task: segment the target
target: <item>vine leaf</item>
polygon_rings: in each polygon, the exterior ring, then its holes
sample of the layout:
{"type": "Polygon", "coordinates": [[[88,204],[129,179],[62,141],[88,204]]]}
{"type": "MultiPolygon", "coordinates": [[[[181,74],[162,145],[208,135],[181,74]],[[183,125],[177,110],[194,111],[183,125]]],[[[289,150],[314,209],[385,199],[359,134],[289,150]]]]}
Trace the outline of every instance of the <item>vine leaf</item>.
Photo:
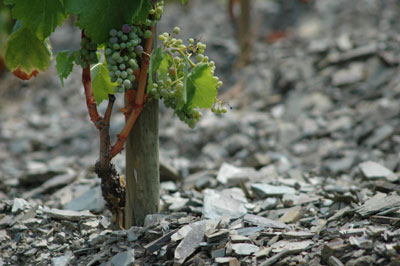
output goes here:
{"type": "Polygon", "coordinates": [[[65,79],[69,76],[73,69],[75,59],[76,60],[77,59],[79,55],[79,51],[75,51],[70,54],[72,55],[68,55],[68,51],[62,51],[57,53],[56,62],[56,68],[63,87],[64,85],[64,79],[65,79]]]}
{"type": "Polygon", "coordinates": [[[188,107],[207,108],[211,108],[214,102],[218,92],[217,85],[217,80],[213,76],[211,68],[206,64],[202,63],[195,66],[191,71],[188,76],[187,85],[187,102],[184,108],[187,109],[188,107]]]}
{"type": "Polygon", "coordinates": [[[189,0],[182,0],[182,4],[186,4],[188,1],[189,0]]]}
{"type": "Polygon", "coordinates": [[[134,23],[138,24],[142,24],[146,22],[147,18],[148,18],[149,12],[152,8],[152,4],[148,0],[144,0],[141,5],[140,8],[140,10],[137,15],[134,19],[134,23]]]}
{"type": "Polygon", "coordinates": [[[57,26],[61,25],[63,21],[66,17],[63,6],[60,1],[50,0],[15,0],[13,1],[8,1],[8,3],[15,4],[12,10],[12,16],[17,19],[21,20],[23,25],[27,28],[31,30],[39,39],[43,40],[50,36],[57,26]]]}
{"type": "Polygon", "coordinates": [[[108,95],[110,94],[114,94],[114,87],[118,85],[117,83],[112,83],[110,78],[109,73],[106,62],[102,63],[99,63],[95,65],[91,68],[92,84],[93,88],[93,92],[97,105],[98,105],[104,100],[108,100],[108,95]]]}
{"type": "Polygon", "coordinates": [[[147,0],[132,0],[128,1],[124,0],[64,0],[66,12],[78,15],[78,25],[85,30],[86,35],[99,44],[102,44],[108,41],[109,31],[112,29],[119,29],[123,24],[132,22],[132,20],[142,12],[141,8],[144,1],[149,1],[147,0]]]}
{"type": "Polygon", "coordinates": [[[153,83],[153,76],[155,72],[159,67],[163,58],[163,55],[162,48],[160,47],[155,50],[154,49],[151,55],[148,73],[147,91],[147,93],[149,93],[152,87],[153,83]]]}
{"type": "Polygon", "coordinates": [[[168,75],[169,71],[169,67],[172,65],[173,59],[169,53],[167,52],[163,52],[162,60],[161,61],[157,70],[157,74],[158,74],[160,80],[165,80],[168,75]]]}
{"type": "Polygon", "coordinates": [[[33,33],[29,29],[22,27],[10,35],[6,47],[5,57],[8,68],[17,76],[22,79],[27,80],[37,75],[39,71],[45,71],[50,66],[50,62],[52,55],[48,40],[41,40],[33,33]]]}

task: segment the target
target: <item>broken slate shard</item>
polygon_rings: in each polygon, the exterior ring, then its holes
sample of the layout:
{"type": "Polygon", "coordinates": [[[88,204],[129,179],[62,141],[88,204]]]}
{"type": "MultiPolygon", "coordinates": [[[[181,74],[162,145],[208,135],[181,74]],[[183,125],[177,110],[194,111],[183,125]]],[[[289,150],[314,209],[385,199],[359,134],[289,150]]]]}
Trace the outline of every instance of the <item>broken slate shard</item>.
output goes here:
{"type": "Polygon", "coordinates": [[[240,243],[236,244],[232,244],[232,248],[234,252],[238,255],[250,255],[254,253],[259,251],[260,248],[258,246],[251,244],[243,243],[240,243]]]}
{"type": "Polygon", "coordinates": [[[283,250],[288,249],[290,252],[290,254],[296,254],[304,251],[311,247],[314,242],[310,240],[306,240],[297,242],[291,242],[286,240],[282,240],[280,241],[275,243],[271,245],[272,249],[273,252],[276,253],[282,252],[283,250]]]}
{"type": "Polygon", "coordinates": [[[231,165],[227,163],[223,163],[217,175],[217,181],[221,183],[222,184],[229,186],[234,186],[247,181],[253,176],[255,176],[256,172],[253,168],[241,168],[231,165]]]}
{"type": "Polygon", "coordinates": [[[264,198],[272,196],[281,196],[285,194],[294,194],[297,192],[293,188],[285,186],[275,186],[267,184],[252,184],[251,187],[252,189],[259,197],[264,198]]]}
{"type": "Polygon", "coordinates": [[[111,260],[112,265],[115,266],[128,266],[133,265],[134,260],[135,262],[134,254],[134,250],[132,249],[130,249],[124,252],[121,252],[115,255],[111,260]]]}
{"type": "Polygon", "coordinates": [[[203,215],[207,218],[211,219],[215,219],[223,216],[227,216],[233,219],[238,218],[244,216],[247,212],[243,202],[233,198],[230,196],[211,189],[205,189],[204,192],[203,215]]]}
{"type": "Polygon", "coordinates": [[[200,243],[203,241],[204,235],[206,231],[206,225],[205,221],[202,221],[202,222],[195,225],[192,225],[192,229],[184,238],[179,244],[176,248],[174,253],[175,259],[175,264],[173,265],[182,265],[187,258],[198,248],[200,243]]]}
{"type": "Polygon", "coordinates": [[[93,218],[97,217],[96,216],[92,214],[87,210],[78,212],[79,211],[65,210],[55,209],[51,209],[45,208],[43,211],[44,213],[53,218],[64,220],[78,221],[82,219],[93,218]]]}
{"type": "Polygon", "coordinates": [[[290,228],[287,225],[279,221],[275,221],[271,219],[264,217],[256,215],[248,214],[247,213],[244,217],[244,221],[247,223],[254,225],[267,227],[268,228],[272,228],[281,229],[290,228]]]}
{"type": "Polygon", "coordinates": [[[387,168],[375,162],[371,161],[367,161],[360,164],[359,167],[363,176],[370,180],[379,179],[383,178],[390,182],[396,182],[398,179],[397,175],[387,168]]]}
{"type": "Polygon", "coordinates": [[[397,211],[400,206],[400,196],[395,195],[385,196],[385,194],[376,194],[375,196],[368,200],[361,206],[357,209],[356,210],[357,213],[364,217],[379,213],[386,211],[390,211],[385,213],[386,214],[397,211]]]}
{"type": "Polygon", "coordinates": [[[96,187],[91,188],[78,197],[72,200],[64,205],[64,209],[78,211],[87,210],[91,211],[98,212],[102,211],[104,209],[105,203],[100,186],[96,186],[96,187]]]}

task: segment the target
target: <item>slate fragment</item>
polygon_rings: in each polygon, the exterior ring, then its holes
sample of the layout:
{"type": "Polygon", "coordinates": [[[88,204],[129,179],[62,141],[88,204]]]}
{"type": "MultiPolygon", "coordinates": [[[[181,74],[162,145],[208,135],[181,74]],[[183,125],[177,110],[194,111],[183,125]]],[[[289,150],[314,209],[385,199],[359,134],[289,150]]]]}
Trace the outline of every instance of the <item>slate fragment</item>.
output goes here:
{"type": "Polygon", "coordinates": [[[133,265],[133,264],[135,260],[135,254],[134,249],[129,249],[129,250],[116,254],[111,260],[112,265],[117,266],[128,266],[133,265]]]}
{"type": "Polygon", "coordinates": [[[238,255],[245,255],[243,256],[254,254],[252,253],[258,252],[260,248],[257,246],[252,244],[242,243],[238,243],[236,244],[232,244],[232,248],[234,252],[238,255]]]}
{"type": "Polygon", "coordinates": [[[364,177],[371,180],[379,179],[383,178],[390,182],[395,182],[399,179],[397,175],[387,168],[383,166],[382,165],[372,161],[367,161],[360,164],[359,163],[359,168],[364,177]]]}
{"type": "Polygon", "coordinates": [[[92,214],[87,210],[78,212],[78,211],[67,210],[53,209],[44,209],[43,212],[49,216],[53,218],[64,220],[77,221],[79,221],[83,219],[93,218],[97,217],[96,216],[92,214]]]}
{"type": "Polygon", "coordinates": [[[356,212],[362,216],[363,217],[371,216],[371,215],[385,211],[390,210],[393,212],[400,208],[400,196],[395,195],[385,196],[381,194],[378,194],[366,201],[363,205],[356,209],[356,212]]]}
{"type": "Polygon", "coordinates": [[[200,223],[192,226],[192,230],[188,233],[175,249],[174,257],[175,259],[174,261],[176,265],[182,265],[187,258],[199,247],[200,242],[202,242],[204,235],[206,231],[206,223],[200,223]]]}
{"type": "Polygon", "coordinates": [[[243,218],[245,222],[253,225],[262,226],[269,228],[283,229],[288,228],[290,227],[279,221],[275,221],[271,219],[257,215],[247,214],[243,218]]]}
{"type": "Polygon", "coordinates": [[[227,216],[233,219],[241,217],[247,213],[245,206],[244,208],[244,203],[240,201],[229,196],[225,195],[220,192],[210,189],[204,190],[203,211],[202,209],[203,214],[206,218],[213,219],[218,218],[222,216],[227,216]]]}
{"type": "Polygon", "coordinates": [[[297,192],[293,188],[285,186],[275,186],[267,184],[257,184],[257,183],[251,185],[251,189],[261,198],[263,198],[275,196],[281,196],[285,194],[294,194],[297,192]]]}

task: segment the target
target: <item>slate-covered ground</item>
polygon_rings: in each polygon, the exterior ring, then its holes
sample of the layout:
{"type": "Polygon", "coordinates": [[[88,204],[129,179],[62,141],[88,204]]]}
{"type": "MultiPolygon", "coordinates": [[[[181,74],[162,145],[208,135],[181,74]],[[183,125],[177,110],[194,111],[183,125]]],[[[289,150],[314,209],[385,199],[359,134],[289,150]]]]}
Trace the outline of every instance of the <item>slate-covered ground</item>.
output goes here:
{"type": "MultiPolygon", "coordinates": [[[[62,88],[53,68],[30,82],[21,82],[6,72],[0,79],[0,265],[258,265],[400,265],[400,199],[399,192],[400,110],[400,3],[395,0],[319,0],[309,5],[295,1],[255,1],[253,15],[255,36],[251,64],[241,69],[232,68],[238,50],[223,1],[190,0],[190,6],[182,7],[172,4],[167,9],[161,32],[180,24],[185,39],[189,33],[207,43],[209,56],[215,59],[221,79],[226,83],[220,97],[233,108],[222,117],[207,113],[194,131],[189,129],[161,107],[160,133],[162,172],[162,181],[161,214],[148,216],[144,227],[135,227],[125,230],[111,230],[110,213],[104,208],[98,180],[92,170],[97,156],[97,133],[88,119],[79,72],[75,71],[62,88]],[[278,30],[285,38],[276,40],[278,30]]],[[[79,34],[67,24],[56,33],[53,40],[56,50],[79,45],[79,34]]],[[[112,130],[116,134],[123,124],[123,116],[115,114],[112,130]]],[[[124,156],[115,158],[119,171],[124,172],[124,156]]]]}

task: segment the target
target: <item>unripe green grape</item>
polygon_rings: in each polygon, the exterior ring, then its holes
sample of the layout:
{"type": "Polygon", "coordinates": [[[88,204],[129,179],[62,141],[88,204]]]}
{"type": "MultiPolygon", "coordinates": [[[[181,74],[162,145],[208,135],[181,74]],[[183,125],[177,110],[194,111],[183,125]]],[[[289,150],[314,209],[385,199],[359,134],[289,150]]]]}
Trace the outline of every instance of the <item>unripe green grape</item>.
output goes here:
{"type": "Polygon", "coordinates": [[[131,47],[132,49],[133,44],[132,46],[132,42],[127,42],[126,44],[126,48],[130,49],[131,47]]]}
{"type": "Polygon", "coordinates": [[[118,78],[114,76],[114,77],[111,78],[111,82],[114,83],[115,83],[117,79],[118,78]]]}
{"type": "Polygon", "coordinates": [[[136,76],[132,74],[130,74],[129,73],[128,78],[131,82],[134,82],[136,80],[136,76]]]}
{"type": "Polygon", "coordinates": [[[117,59],[117,63],[121,64],[122,62],[123,64],[123,60],[124,61],[122,57],[121,57],[117,59]]]}
{"type": "Polygon", "coordinates": [[[125,42],[126,41],[128,40],[128,36],[124,34],[121,36],[121,40],[125,42]]]}
{"type": "Polygon", "coordinates": [[[128,68],[127,67],[126,72],[129,74],[133,73],[133,69],[132,68],[128,68]]]}
{"type": "Polygon", "coordinates": [[[164,81],[162,80],[158,80],[157,82],[158,86],[163,86],[164,85],[164,81]]]}
{"type": "Polygon", "coordinates": [[[197,54],[196,56],[196,60],[199,62],[201,62],[204,58],[205,57],[201,54],[197,54]]]}
{"type": "Polygon", "coordinates": [[[159,35],[158,37],[160,41],[164,41],[165,39],[166,38],[162,35],[159,35]]]}
{"type": "Polygon", "coordinates": [[[121,88],[118,86],[117,85],[114,89],[115,94],[116,93],[120,93],[121,88]]]}
{"type": "Polygon", "coordinates": [[[222,108],[221,109],[222,114],[223,113],[227,113],[227,109],[228,108],[224,107],[222,108]]]}
{"type": "Polygon", "coordinates": [[[143,34],[143,32],[141,28],[137,28],[137,34],[138,36],[142,36],[143,34]]]}
{"type": "Polygon", "coordinates": [[[122,31],[118,31],[117,34],[118,37],[120,37],[124,34],[123,33],[122,31]]]}
{"type": "Polygon", "coordinates": [[[113,71],[117,71],[118,69],[119,68],[115,65],[113,65],[112,68],[113,71]]]}
{"type": "Polygon", "coordinates": [[[157,83],[153,83],[152,86],[152,88],[158,88],[158,84],[157,83]]]}
{"type": "Polygon", "coordinates": [[[222,81],[218,81],[216,85],[217,88],[221,87],[223,84],[223,82],[222,81]]]}
{"type": "Polygon", "coordinates": [[[123,55],[123,60],[126,61],[130,60],[129,59],[129,58],[126,54],[124,57],[123,55]]]}
{"type": "Polygon", "coordinates": [[[117,78],[117,83],[122,84],[123,83],[123,79],[121,78],[117,78]]]}
{"type": "Polygon", "coordinates": [[[150,38],[152,35],[152,31],[150,30],[146,30],[143,35],[143,38],[146,39],[150,38]]]}
{"type": "Polygon", "coordinates": [[[114,44],[118,42],[118,38],[114,37],[113,37],[109,39],[109,42],[112,44],[114,44]]]}
{"type": "Polygon", "coordinates": [[[129,64],[133,70],[135,70],[139,68],[138,64],[137,64],[136,60],[132,59],[130,59],[129,62],[129,64]]]}
{"type": "Polygon", "coordinates": [[[214,75],[213,80],[217,82],[219,81],[219,78],[216,76],[215,77],[214,75]]]}
{"type": "Polygon", "coordinates": [[[182,45],[182,41],[183,40],[179,39],[176,41],[176,45],[181,46],[182,45]]]}
{"type": "Polygon", "coordinates": [[[129,37],[131,40],[136,39],[138,38],[137,34],[134,32],[130,32],[129,35],[129,37]]]}
{"type": "Polygon", "coordinates": [[[182,82],[178,82],[176,85],[176,89],[178,90],[182,90],[184,85],[183,84],[182,82]]]}
{"type": "Polygon", "coordinates": [[[125,49],[126,47],[126,43],[120,43],[120,49],[125,49]]]}
{"type": "Polygon", "coordinates": [[[121,71],[120,70],[116,70],[115,73],[115,74],[118,78],[121,74],[121,71]]]}
{"type": "Polygon", "coordinates": [[[126,79],[128,77],[128,73],[126,71],[122,71],[121,73],[121,77],[122,79],[126,79]]]}
{"type": "Polygon", "coordinates": [[[163,8],[160,6],[156,8],[156,14],[161,15],[162,15],[163,11],[163,8]]]}
{"type": "Polygon", "coordinates": [[[119,50],[120,48],[119,44],[115,43],[114,43],[112,47],[114,50],[119,50]]]}
{"type": "Polygon", "coordinates": [[[104,52],[106,56],[111,55],[112,51],[110,48],[106,48],[104,52]]]}
{"type": "Polygon", "coordinates": [[[203,54],[204,52],[204,50],[202,49],[198,49],[197,52],[199,54],[203,54]]]}
{"type": "Polygon", "coordinates": [[[126,78],[123,82],[124,87],[128,89],[130,89],[132,86],[132,84],[130,80],[127,79],[126,78]]]}
{"type": "Polygon", "coordinates": [[[164,98],[168,97],[168,90],[164,89],[163,88],[160,92],[161,96],[164,98]]]}
{"type": "Polygon", "coordinates": [[[111,29],[109,33],[109,35],[113,37],[117,36],[117,30],[115,29],[111,29]]]}
{"type": "Polygon", "coordinates": [[[137,55],[141,56],[141,55],[143,52],[143,47],[140,45],[139,45],[135,47],[135,51],[137,55]]]}
{"type": "Polygon", "coordinates": [[[188,44],[194,44],[194,39],[193,38],[189,38],[188,42],[190,43],[188,44]]]}
{"type": "Polygon", "coordinates": [[[121,57],[120,56],[119,52],[114,52],[112,56],[113,61],[114,60],[119,60],[117,59],[121,57]]]}
{"type": "Polygon", "coordinates": [[[121,70],[125,70],[126,69],[126,65],[122,63],[119,65],[119,69],[121,70]]]}
{"type": "Polygon", "coordinates": [[[148,27],[152,25],[152,21],[150,19],[146,19],[145,23],[144,24],[148,27]]]}
{"type": "Polygon", "coordinates": [[[174,27],[173,32],[175,34],[179,34],[180,32],[180,28],[178,27],[174,27]]]}
{"type": "Polygon", "coordinates": [[[154,15],[155,13],[155,9],[151,9],[149,12],[150,15],[154,15]]]}
{"type": "Polygon", "coordinates": [[[114,71],[109,71],[109,75],[110,77],[114,77],[115,75],[114,71]]]}
{"type": "Polygon", "coordinates": [[[215,66],[215,62],[213,61],[211,61],[207,64],[211,67],[214,67],[215,66]]]}
{"type": "Polygon", "coordinates": [[[203,60],[202,61],[203,63],[207,63],[209,59],[209,57],[208,56],[204,56],[203,60]]]}
{"type": "Polygon", "coordinates": [[[135,52],[131,52],[130,55],[131,58],[136,58],[136,53],[135,52]]]}
{"type": "Polygon", "coordinates": [[[152,88],[150,92],[153,96],[154,95],[157,93],[157,89],[156,88],[152,88]]]}

